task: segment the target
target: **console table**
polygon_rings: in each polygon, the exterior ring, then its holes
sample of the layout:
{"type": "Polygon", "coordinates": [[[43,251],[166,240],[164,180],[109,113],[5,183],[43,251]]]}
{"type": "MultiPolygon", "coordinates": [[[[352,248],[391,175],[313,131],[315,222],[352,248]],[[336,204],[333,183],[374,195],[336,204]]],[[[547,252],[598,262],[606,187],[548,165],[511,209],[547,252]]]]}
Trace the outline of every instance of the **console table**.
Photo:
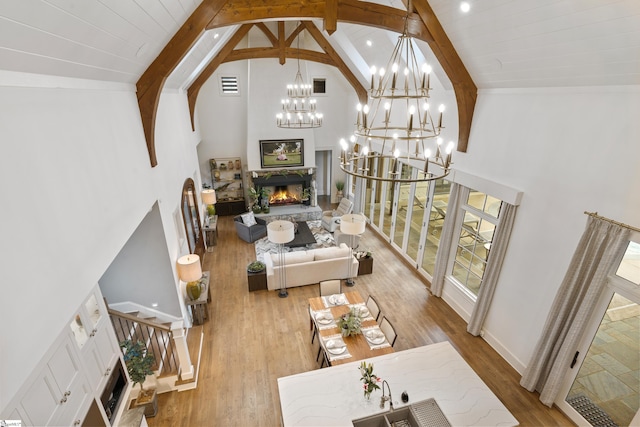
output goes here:
{"type": "Polygon", "coordinates": [[[198,299],[186,301],[187,305],[191,311],[193,323],[197,325],[203,324],[204,320],[208,318],[208,303],[211,299],[210,294],[210,290],[209,286],[210,282],[209,272],[203,272],[203,278],[201,279],[203,287],[200,297],[198,299]]]}
{"type": "Polygon", "coordinates": [[[217,225],[218,215],[210,216],[207,225],[206,221],[203,229],[205,233],[207,250],[209,252],[213,251],[213,246],[217,245],[217,241],[218,235],[217,225]]]}

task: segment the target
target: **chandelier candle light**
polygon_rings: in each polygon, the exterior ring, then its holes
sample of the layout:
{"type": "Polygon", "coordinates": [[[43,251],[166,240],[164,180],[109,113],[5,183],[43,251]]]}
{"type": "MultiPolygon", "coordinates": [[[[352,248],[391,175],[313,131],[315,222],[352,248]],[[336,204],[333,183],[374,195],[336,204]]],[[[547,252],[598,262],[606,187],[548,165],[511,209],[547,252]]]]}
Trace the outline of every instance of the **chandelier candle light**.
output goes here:
{"type": "Polygon", "coordinates": [[[432,68],[426,63],[419,67],[415,53],[413,39],[407,35],[406,21],[404,32],[400,35],[386,69],[373,67],[369,92],[369,102],[365,105],[358,104],[355,130],[349,141],[341,139],[340,144],[342,149],[340,167],[347,174],[361,178],[392,182],[413,182],[435,180],[448,175],[451,162],[451,154],[454,148],[453,140],[443,147],[443,140],[439,137],[443,126],[444,105],[439,105],[437,121],[432,120],[430,102],[430,75],[432,68]],[[401,177],[401,162],[420,169],[425,173],[414,177],[401,177]],[[386,159],[388,171],[386,176],[374,176],[369,174],[368,163],[377,161],[379,169],[383,167],[386,159]]]}
{"type": "Polygon", "coordinates": [[[276,115],[276,123],[279,128],[301,129],[306,128],[316,128],[322,126],[323,115],[316,111],[316,100],[311,98],[312,92],[312,85],[304,82],[300,69],[299,48],[299,42],[300,34],[297,38],[298,47],[297,72],[293,84],[287,85],[287,98],[281,101],[282,107],[282,111],[276,115]]]}

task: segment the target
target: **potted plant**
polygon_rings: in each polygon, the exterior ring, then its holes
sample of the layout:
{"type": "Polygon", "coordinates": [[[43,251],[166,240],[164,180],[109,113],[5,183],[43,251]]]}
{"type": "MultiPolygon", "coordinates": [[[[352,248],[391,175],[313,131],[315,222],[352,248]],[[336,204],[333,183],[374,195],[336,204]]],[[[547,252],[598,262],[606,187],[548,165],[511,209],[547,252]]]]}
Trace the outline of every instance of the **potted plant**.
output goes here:
{"type": "Polygon", "coordinates": [[[309,200],[311,196],[311,190],[309,187],[305,187],[302,191],[301,195],[301,199],[304,204],[308,204],[309,200]]]}
{"type": "Polygon", "coordinates": [[[254,214],[258,214],[262,212],[262,208],[260,204],[261,189],[257,190],[255,187],[251,187],[250,189],[249,187],[249,193],[252,200],[251,209],[254,213],[254,214]]]}
{"type": "Polygon", "coordinates": [[[149,353],[144,342],[139,340],[134,342],[131,339],[120,342],[120,346],[123,351],[123,356],[130,378],[133,383],[134,388],[136,384],[140,384],[140,391],[134,402],[133,406],[145,406],[144,415],[151,418],[157,414],[157,394],[155,388],[144,389],[143,385],[148,375],[153,375],[152,367],[155,362],[155,357],[149,353]]]}
{"type": "Polygon", "coordinates": [[[342,199],[343,195],[344,185],[344,181],[340,180],[336,180],[335,184],[337,191],[336,198],[337,196],[338,201],[340,201],[342,199]]]}
{"type": "Polygon", "coordinates": [[[265,213],[269,213],[270,209],[269,204],[269,196],[270,192],[264,187],[260,187],[259,191],[260,197],[260,202],[262,207],[262,211],[265,213]]]}
{"type": "Polygon", "coordinates": [[[266,267],[266,266],[263,262],[256,260],[247,265],[247,272],[252,273],[258,273],[263,272],[266,267]]]}

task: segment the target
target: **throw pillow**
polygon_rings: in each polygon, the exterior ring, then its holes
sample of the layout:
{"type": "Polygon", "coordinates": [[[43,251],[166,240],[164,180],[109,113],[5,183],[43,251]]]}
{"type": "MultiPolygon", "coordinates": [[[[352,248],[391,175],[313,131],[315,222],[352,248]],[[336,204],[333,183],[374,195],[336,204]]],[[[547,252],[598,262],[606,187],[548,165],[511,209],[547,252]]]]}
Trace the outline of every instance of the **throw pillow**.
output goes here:
{"type": "Polygon", "coordinates": [[[255,217],[253,212],[249,212],[241,215],[242,220],[245,225],[250,226],[257,224],[255,217]]]}

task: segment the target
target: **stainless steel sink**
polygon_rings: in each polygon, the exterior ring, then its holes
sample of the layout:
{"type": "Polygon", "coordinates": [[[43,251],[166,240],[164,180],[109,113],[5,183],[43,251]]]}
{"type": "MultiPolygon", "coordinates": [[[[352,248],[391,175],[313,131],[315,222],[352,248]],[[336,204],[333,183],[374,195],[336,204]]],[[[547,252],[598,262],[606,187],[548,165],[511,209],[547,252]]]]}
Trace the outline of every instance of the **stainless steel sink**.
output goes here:
{"type": "Polygon", "coordinates": [[[353,427],[450,427],[450,424],[433,398],[420,401],[401,408],[370,416],[352,420],[353,427]]]}

